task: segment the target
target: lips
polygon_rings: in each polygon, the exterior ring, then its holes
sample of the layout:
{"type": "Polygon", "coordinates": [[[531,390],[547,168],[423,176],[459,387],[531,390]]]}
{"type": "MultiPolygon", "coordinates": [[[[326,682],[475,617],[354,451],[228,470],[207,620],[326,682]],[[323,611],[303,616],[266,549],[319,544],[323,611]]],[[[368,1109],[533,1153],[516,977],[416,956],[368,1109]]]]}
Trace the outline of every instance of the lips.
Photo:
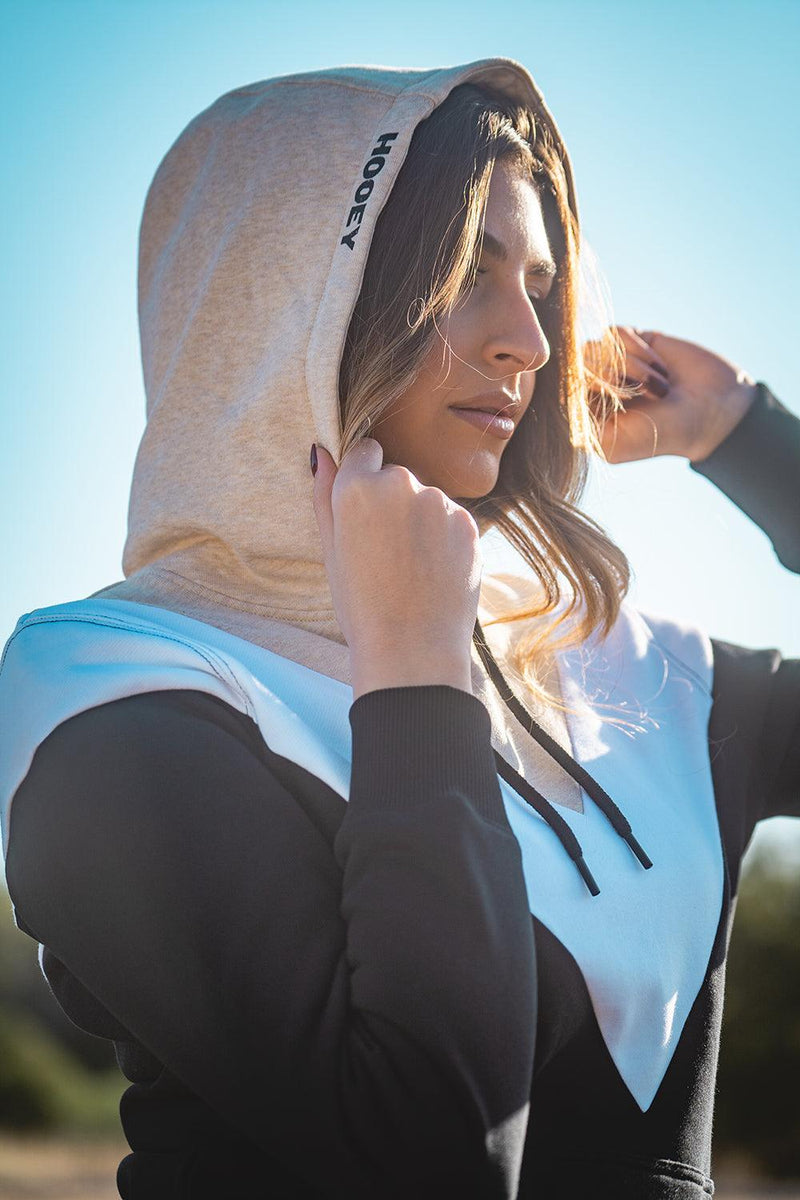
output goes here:
{"type": "Polygon", "coordinates": [[[485,412],[494,415],[499,413],[513,420],[522,404],[521,399],[502,392],[484,394],[467,399],[459,405],[449,406],[454,409],[485,412]]]}
{"type": "Polygon", "coordinates": [[[475,426],[483,432],[497,437],[503,440],[508,440],[515,432],[515,422],[501,411],[487,411],[474,407],[464,407],[450,406],[450,411],[459,418],[475,426]]]}

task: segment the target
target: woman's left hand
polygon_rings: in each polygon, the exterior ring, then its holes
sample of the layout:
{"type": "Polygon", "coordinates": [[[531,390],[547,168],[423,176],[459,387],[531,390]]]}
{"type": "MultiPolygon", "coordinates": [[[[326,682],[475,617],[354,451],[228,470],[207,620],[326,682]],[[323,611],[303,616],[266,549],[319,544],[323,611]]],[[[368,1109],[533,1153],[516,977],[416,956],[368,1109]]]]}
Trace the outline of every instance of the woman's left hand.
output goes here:
{"type": "MultiPolygon", "coordinates": [[[[635,398],[626,403],[624,412],[610,413],[601,430],[601,444],[608,460],[613,463],[629,462],[658,455],[679,455],[696,462],[707,458],[732,431],[748,410],[756,395],[756,381],[743,369],[700,345],[653,331],[615,326],[625,350],[625,374],[629,382],[643,385],[635,398]]],[[[587,363],[592,364],[592,343],[587,343],[585,350],[587,363]]]]}

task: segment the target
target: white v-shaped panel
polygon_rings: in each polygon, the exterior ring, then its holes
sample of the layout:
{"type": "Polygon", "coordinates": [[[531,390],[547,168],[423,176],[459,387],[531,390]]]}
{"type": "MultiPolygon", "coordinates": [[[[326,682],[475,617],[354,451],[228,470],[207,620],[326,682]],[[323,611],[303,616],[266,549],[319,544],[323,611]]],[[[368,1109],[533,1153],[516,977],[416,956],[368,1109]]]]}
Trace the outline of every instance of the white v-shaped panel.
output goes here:
{"type": "MultiPolygon", "coordinates": [[[[648,620],[626,606],[610,637],[560,657],[562,695],[575,710],[568,719],[574,757],[598,780],[623,811],[655,865],[645,871],[590,798],[583,794],[584,811],[559,810],[578,838],[602,892],[593,898],[550,827],[503,779],[498,780],[509,820],[520,844],[530,910],[570,951],[584,975],[601,1033],[624,1082],[643,1111],[651,1105],[706,972],[721,909],[723,864],[706,738],[710,707],[711,657],[709,640],[669,623],[648,620]],[[602,719],[604,703],[614,703],[639,729],[622,728],[602,719]]],[[[116,698],[155,690],[194,689],[214,694],[253,718],[271,749],[310,771],[347,800],[351,763],[350,687],[217,628],[168,610],[126,601],[89,600],[38,610],[21,618],[6,647],[0,679],[4,713],[0,728],[0,793],[5,847],[11,798],[29,768],[35,749],[58,724],[79,712],[116,698]]]]}
{"type": "Polygon", "coordinates": [[[677,659],[656,618],[649,623],[628,607],[607,640],[561,656],[559,664],[564,700],[576,710],[567,715],[574,757],[601,784],[630,822],[634,834],[654,863],[646,871],[584,791],[584,812],[558,810],[577,837],[601,891],[592,898],[551,829],[501,780],[508,816],[521,847],[530,909],[572,953],[584,976],[598,1024],[613,1061],[642,1111],[648,1109],[664,1076],[707,971],[721,913],[724,866],[707,742],[712,662],[710,643],[694,631],[666,630],[684,657],[677,659]],[[602,720],[603,716],[622,717],[625,726],[602,720]]]}

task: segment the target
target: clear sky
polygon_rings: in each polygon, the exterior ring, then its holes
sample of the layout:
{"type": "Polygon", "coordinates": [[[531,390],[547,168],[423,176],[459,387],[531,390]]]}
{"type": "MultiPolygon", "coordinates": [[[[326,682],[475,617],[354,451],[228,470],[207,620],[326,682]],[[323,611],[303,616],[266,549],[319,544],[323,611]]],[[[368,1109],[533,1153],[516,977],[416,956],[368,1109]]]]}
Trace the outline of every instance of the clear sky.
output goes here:
{"type": "MultiPolygon", "coordinates": [[[[704,343],[766,381],[787,406],[800,413],[796,371],[800,245],[798,230],[800,85],[796,62],[800,21],[798,0],[632,2],[404,0],[403,4],[251,0],[3,0],[0,59],[2,207],[2,459],[0,511],[4,583],[0,597],[0,634],[4,641],[22,611],[84,596],[119,577],[131,469],[145,419],[136,316],[136,241],[146,189],[162,156],[190,119],[227,89],[272,76],[346,63],[434,67],[501,55],[521,61],[536,78],[561,128],[573,159],[584,231],[609,288],[615,320],[704,343]]],[[[595,471],[585,505],[625,549],[635,569],[634,599],[642,606],[699,624],[715,637],[800,656],[800,580],[782,568],[763,534],[681,459],[661,459],[595,471]]],[[[767,832],[787,838],[796,823],[780,821],[767,832]]],[[[486,547],[488,565],[503,561],[495,547],[486,547]]]]}

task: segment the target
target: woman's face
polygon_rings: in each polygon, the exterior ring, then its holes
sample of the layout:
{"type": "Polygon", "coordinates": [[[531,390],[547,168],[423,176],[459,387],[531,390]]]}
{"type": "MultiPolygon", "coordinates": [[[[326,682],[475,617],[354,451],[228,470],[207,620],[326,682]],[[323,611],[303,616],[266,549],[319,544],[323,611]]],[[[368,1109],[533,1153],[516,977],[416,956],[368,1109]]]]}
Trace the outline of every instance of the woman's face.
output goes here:
{"type": "Polygon", "coordinates": [[[501,458],[533,396],[536,371],[546,363],[551,353],[536,311],[552,286],[555,270],[537,192],[516,164],[500,161],[494,167],[486,208],[483,249],[474,290],[459,300],[451,315],[439,325],[443,339],[436,339],[415,382],[392,405],[370,433],[383,445],[384,462],[405,465],[424,485],[437,486],[453,499],[483,497],[496,484],[501,458]],[[499,420],[477,409],[500,410],[499,420]]]}

